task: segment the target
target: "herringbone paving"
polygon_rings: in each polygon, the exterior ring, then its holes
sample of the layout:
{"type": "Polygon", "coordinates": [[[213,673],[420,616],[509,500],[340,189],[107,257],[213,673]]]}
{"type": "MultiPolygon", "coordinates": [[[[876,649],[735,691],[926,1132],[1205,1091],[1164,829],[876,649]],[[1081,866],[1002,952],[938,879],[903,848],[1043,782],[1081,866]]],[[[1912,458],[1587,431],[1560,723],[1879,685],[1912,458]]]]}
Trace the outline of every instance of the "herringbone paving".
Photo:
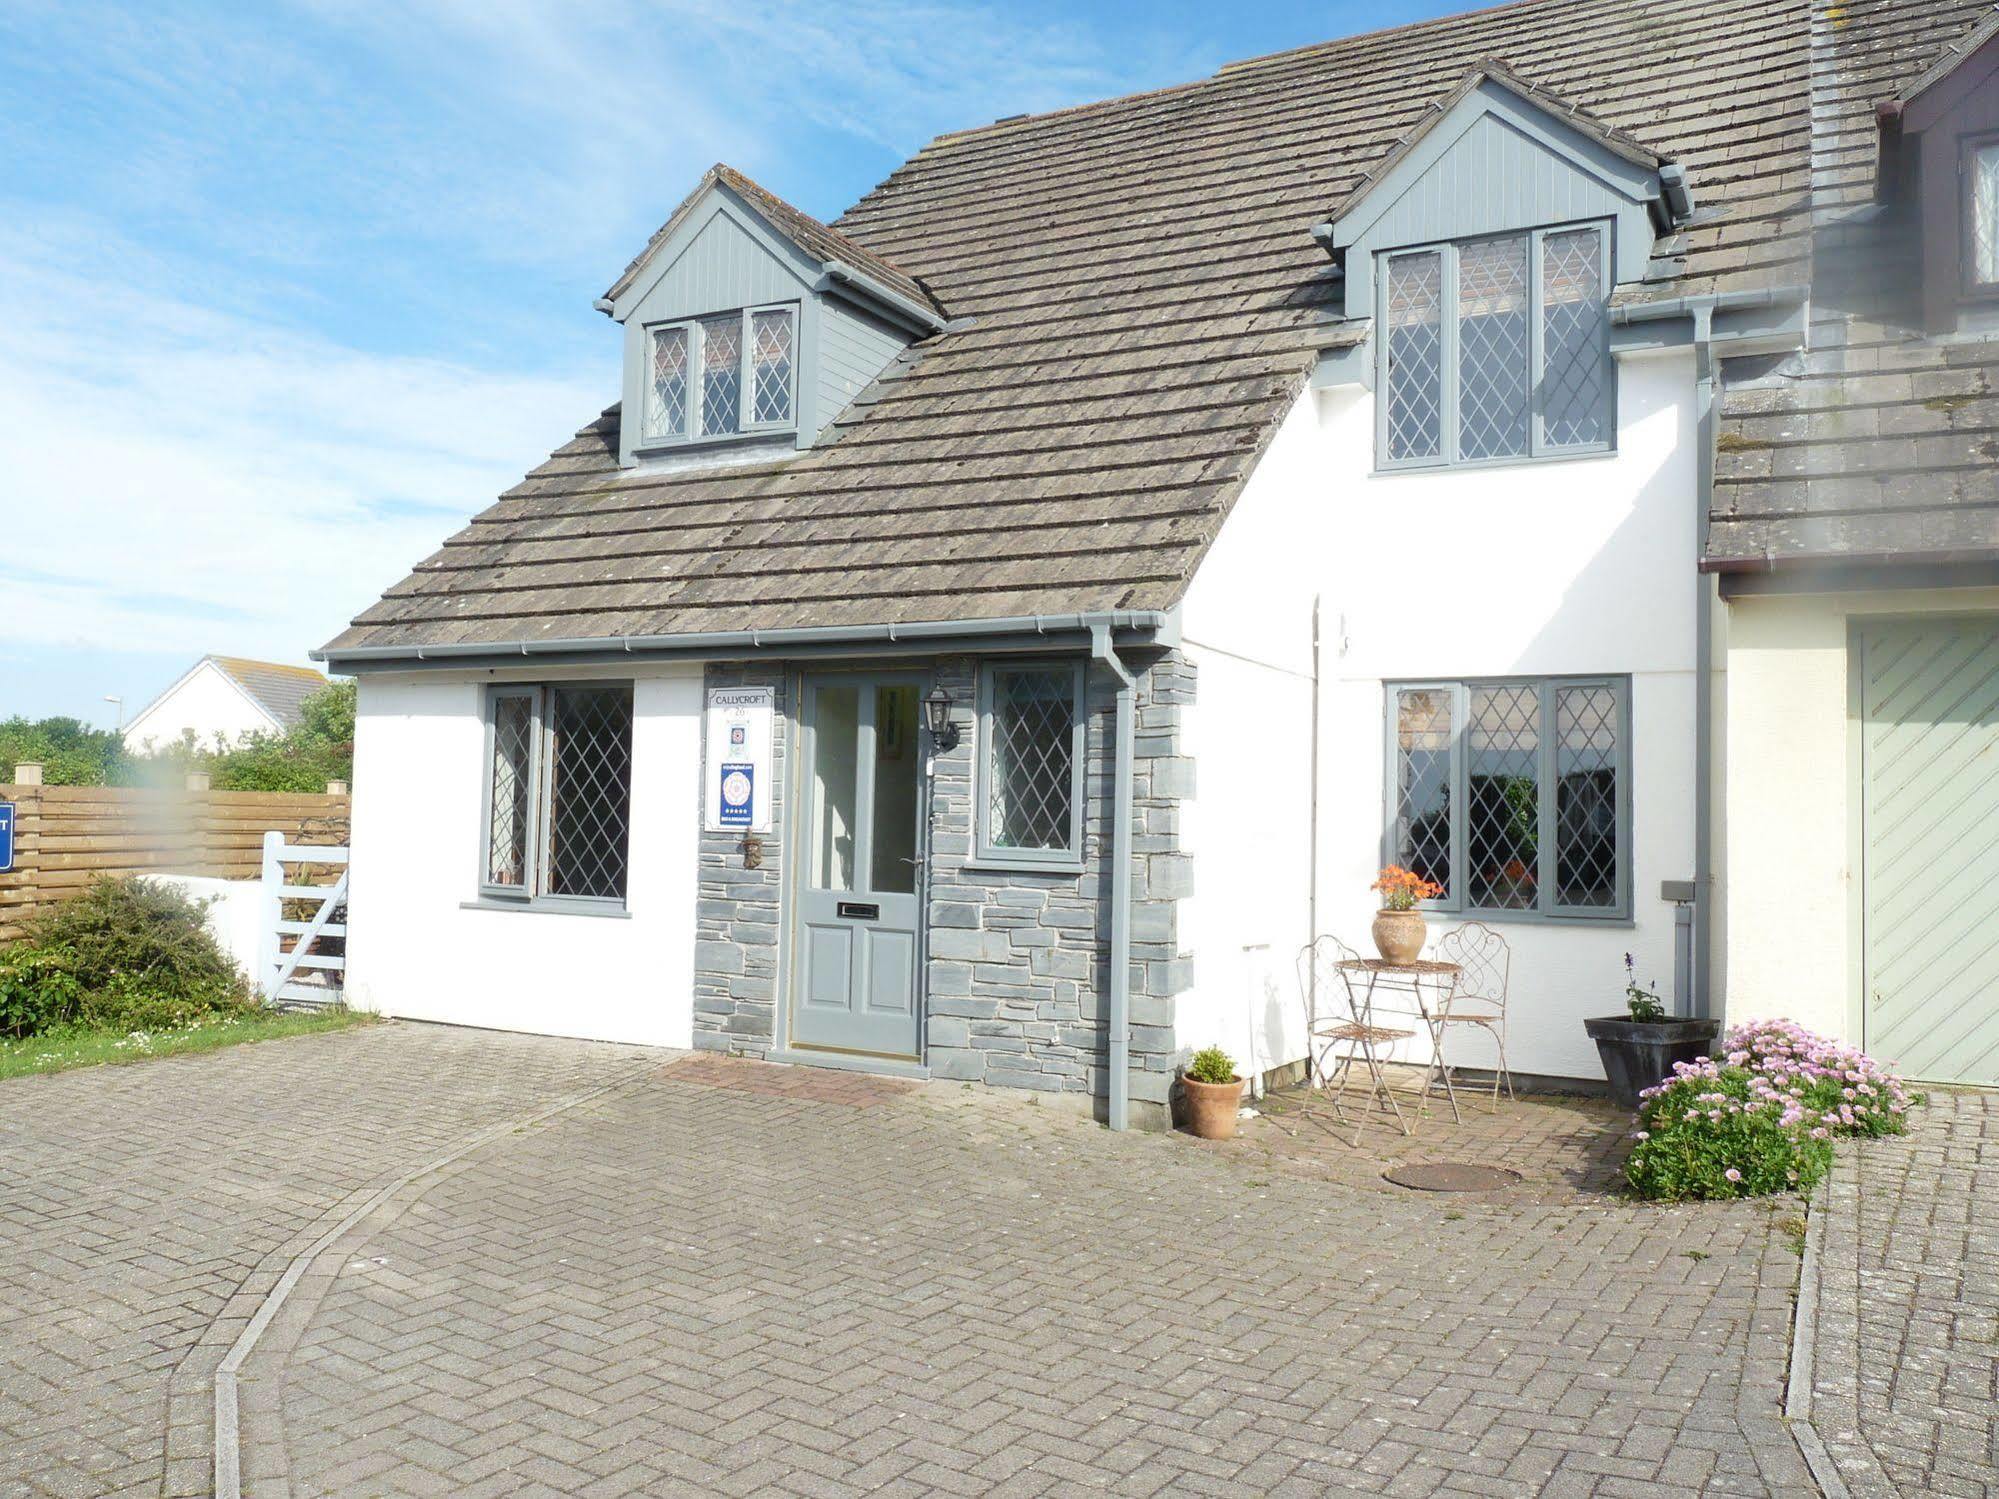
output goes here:
{"type": "Polygon", "coordinates": [[[641,1050],[396,1024],[228,1049],[214,1054],[19,1079],[0,1084],[0,1495],[152,1495],[211,1492],[212,1374],[224,1351],[293,1255],[374,1189],[478,1132],[629,1073],[641,1050]]]}
{"type": "Polygon", "coordinates": [[[1812,1420],[1853,1495],[1937,1495],[1979,1499],[1999,1493],[1999,1093],[1936,1091],[1914,1115],[1908,1136],[1844,1147],[1828,1187],[1820,1232],[1812,1420]]]}
{"type": "Polygon", "coordinates": [[[1560,1201],[1446,1198],[1365,1191],[1166,1137],[1111,1134],[1071,1115],[986,1091],[934,1084],[861,1107],[666,1067],[473,1155],[342,1242],[325,1294],[291,1327],[275,1326],[245,1367],[245,1492],[260,1495],[1121,1493],[1674,1495],[1814,1492],[1779,1413],[1797,1261],[1766,1204],[1658,1210],[1579,1191],[1560,1201]]]}

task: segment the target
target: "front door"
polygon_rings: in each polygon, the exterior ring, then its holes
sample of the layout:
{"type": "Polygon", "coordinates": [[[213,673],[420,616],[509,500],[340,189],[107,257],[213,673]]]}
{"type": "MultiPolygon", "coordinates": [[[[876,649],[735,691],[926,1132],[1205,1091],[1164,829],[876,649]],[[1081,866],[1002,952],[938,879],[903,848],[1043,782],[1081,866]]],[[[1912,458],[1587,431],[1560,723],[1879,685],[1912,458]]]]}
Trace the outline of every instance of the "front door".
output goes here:
{"type": "Polygon", "coordinates": [[[919,716],[922,680],[913,674],[825,674],[805,678],[800,743],[802,824],[794,877],[796,919],[790,1014],[791,1046],[911,1060],[919,1056],[918,889],[919,716]]]}

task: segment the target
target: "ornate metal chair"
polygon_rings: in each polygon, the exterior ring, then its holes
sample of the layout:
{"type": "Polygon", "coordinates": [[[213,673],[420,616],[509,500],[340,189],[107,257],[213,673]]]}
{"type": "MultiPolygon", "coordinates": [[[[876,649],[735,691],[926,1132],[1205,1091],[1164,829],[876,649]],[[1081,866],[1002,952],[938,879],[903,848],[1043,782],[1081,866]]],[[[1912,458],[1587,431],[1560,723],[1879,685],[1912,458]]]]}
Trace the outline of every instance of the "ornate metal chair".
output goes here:
{"type": "Polygon", "coordinates": [[[1467,921],[1446,933],[1437,944],[1438,959],[1459,964],[1461,971],[1447,1008],[1439,1017],[1440,1064],[1442,1042],[1452,1026],[1467,1025],[1481,1027],[1493,1038],[1498,1059],[1493,1076],[1493,1099],[1495,1106],[1503,1079],[1509,1101],[1514,1095],[1506,1051],[1506,1014],[1510,972],[1510,949],[1499,933],[1481,922],[1467,921]]]}
{"type": "MultiPolygon", "coordinates": [[[[1372,983],[1356,985],[1344,964],[1360,962],[1360,954],[1332,935],[1320,936],[1300,951],[1297,965],[1308,1014],[1308,1072],[1315,1088],[1336,1085],[1332,1101],[1334,1112],[1344,1119],[1342,1103],[1355,1061],[1365,1064],[1372,1095],[1387,1101],[1398,1125],[1406,1136],[1410,1129],[1381,1070],[1382,1054],[1414,1036],[1414,1030],[1376,1024],[1372,1011],[1372,983]],[[1343,1048],[1330,1071],[1326,1063],[1336,1048],[1343,1048]]],[[[1355,1144],[1359,1143],[1361,1123],[1357,1122],[1355,1144]]]]}

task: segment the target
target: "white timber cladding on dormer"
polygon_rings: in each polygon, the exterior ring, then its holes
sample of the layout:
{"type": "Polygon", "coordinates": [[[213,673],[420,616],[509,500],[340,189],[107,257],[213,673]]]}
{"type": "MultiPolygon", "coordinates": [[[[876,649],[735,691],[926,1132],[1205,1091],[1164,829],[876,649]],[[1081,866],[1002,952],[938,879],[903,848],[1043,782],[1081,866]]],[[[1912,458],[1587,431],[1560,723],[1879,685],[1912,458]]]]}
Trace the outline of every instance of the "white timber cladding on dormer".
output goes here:
{"type": "Polygon", "coordinates": [[[841,268],[793,242],[746,198],[711,176],[615,290],[606,310],[625,329],[620,458],[628,466],[649,458],[757,446],[780,449],[807,448],[862,390],[883,373],[902,350],[927,330],[885,296],[873,307],[868,287],[840,279],[841,268]],[[692,413],[679,433],[648,435],[646,418],[652,393],[654,329],[687,326],[690,399],[701,399],[702,348],[712,340],[716,353],[726,353],[726,316],[736,317],[742,358],[737,431],[709,433],[692,413]],[[773,331],[781,328],[789,312],[789,400],[782,418],[758,420],[753,410],[759,371],[768,379],[773,365],[758,363],[754,349],[759,315],[770,314],[773,331]]]}
{"type": "Polygon", "coordinates": [[[1640,146],[1564,115],[1543,99],[1491,74],[1478,74],[1401,150],[1316,233],[1344,265],[1345,316],[1362,319],[1375,313],[1378,256],[1391,249],[1557,225],[1606,220],[1611,227],[1613,284],[1642,278],[1657,235],[1672,226],[1660,170],[1675,170],[1640,146]]]}

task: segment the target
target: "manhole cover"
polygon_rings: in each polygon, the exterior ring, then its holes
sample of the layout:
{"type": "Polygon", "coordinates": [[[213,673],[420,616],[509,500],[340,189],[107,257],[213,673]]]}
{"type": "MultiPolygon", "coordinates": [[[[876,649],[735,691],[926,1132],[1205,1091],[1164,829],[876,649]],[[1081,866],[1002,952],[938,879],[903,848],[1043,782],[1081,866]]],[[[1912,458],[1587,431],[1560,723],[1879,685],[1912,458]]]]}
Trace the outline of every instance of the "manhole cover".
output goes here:
{"type": "Polygon", "coordinates": [[[1518,1184],[1522,1179],[1519,1173],[1505,1168],[1463,1163],[1425,1163],[1397,1166],[1383,1173],[1384,1179],[1394,1184],[1415,1190],[1439,1192],[1474,1192],[1500,1190],[1518,1184]]]}

